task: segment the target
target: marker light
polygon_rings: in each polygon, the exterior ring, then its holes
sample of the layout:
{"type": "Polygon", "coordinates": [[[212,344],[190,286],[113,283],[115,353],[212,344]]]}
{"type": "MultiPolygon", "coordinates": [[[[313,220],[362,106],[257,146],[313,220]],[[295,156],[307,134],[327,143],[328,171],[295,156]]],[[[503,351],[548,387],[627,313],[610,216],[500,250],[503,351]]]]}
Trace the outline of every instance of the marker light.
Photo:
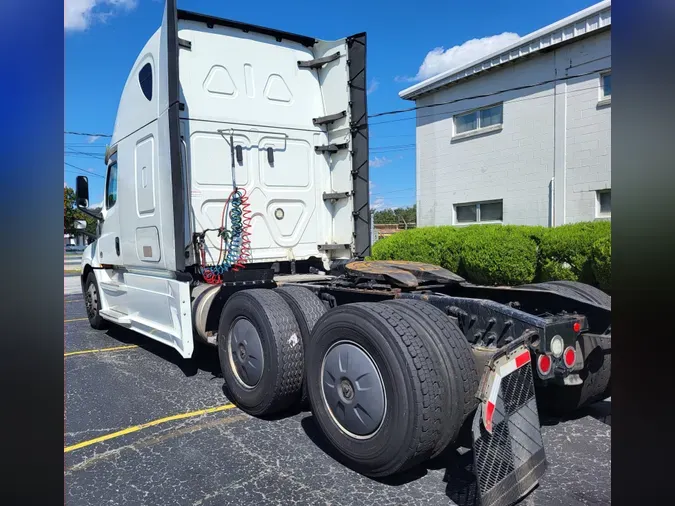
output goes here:
{"type": "Polygon", "coordinates": [[[552,338],[550,345],[550,349],[553,355],[558,358],[562,355],[564,347],[564,343],[562,337],[557,335],[552,338]]]}
{"type": "Polygon", "coordinates": [[[537,362],[537,366],[539,373],[543,376],[548,375],[551,370],[552,365],[552,361],[548,355],[543,354],[539,356],[537,362]]]}
{"type": "Polygon", "coordinates": [[[574,366],[576,359],[576,353],[574,348],[570,346],[570,347],[566,348],[563,358],[564,363],[567,368],[571,368],[574,366]]]}
{"type": "Polygon", "coordinates": [[[578,322],[574,322],[573,326],[573,330],[575,333],[579,333],[581,329],[581,325],[580,322],[576,321],[578,322]]]}

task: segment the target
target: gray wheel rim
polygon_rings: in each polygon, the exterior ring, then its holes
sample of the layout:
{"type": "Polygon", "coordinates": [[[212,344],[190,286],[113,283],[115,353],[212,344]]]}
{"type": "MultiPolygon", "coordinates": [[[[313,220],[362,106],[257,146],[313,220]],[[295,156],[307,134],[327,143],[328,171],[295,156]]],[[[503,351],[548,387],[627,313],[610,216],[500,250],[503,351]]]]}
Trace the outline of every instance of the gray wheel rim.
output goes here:
{"type": "Polygon", "coordinates": [[[255,387],[260,381],[262,377],[264,368],[264,359],[261,339],[258,332],[252,323],[247,318],[239,318],[231,325],[228,337],[229,349],[229,356],[231,367],[236,379],[244,388],[251,389],[255,387]]]}
{"type": "Polygon", "coordinates": [[[98,305],[98,296],[95,284],[91,282],[87,288],[85,300],[85,304],[88,317],[91,319],[95,318],[96,316],[98,305]]]}
{"type": "Polygon", "coordinates": [[[321,370],[321,384],[324,403],[337,426],[348,435],[357,439],[369,439],[377,433],[382,424],[386,410],[386,395],[380,371],[371,356],[359,345],[350,341],[341,341],[332,345],[324,357],[321,370]]]}

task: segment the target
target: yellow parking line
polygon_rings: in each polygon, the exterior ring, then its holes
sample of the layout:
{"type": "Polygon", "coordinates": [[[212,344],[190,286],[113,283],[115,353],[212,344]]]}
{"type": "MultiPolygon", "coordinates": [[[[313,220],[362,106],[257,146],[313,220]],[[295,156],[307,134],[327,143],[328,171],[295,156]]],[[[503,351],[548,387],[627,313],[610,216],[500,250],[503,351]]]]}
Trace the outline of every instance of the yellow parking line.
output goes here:
{"type": "Polygon", "coordinates": [[[64,323],[87,320],[88,318],[84,317],[86,318],[76,318],[72,319],[64,320],[64,323]]]}
{"type": "Polygon", "coordinates": [[[133,348],[137,348],[139,345],[128,345],[124,346],[105,348],[99,349],[85,350],[72,352],[64,353],[64,357],[83,354],[102,352],[114,351],[128,349],[133,348]]]}
{"type": "Polygon", "coordinates": [[[115,438],[147,428],[168,422],[202,415],[212,413],[228,410],[237,407],[229,403],[224,405],[170,416],[144,423],[144,424],[132,426],[128,428],[79,443],[69,446],[64,447],[64,453],[83,448],[87,446],[115,438]]]}

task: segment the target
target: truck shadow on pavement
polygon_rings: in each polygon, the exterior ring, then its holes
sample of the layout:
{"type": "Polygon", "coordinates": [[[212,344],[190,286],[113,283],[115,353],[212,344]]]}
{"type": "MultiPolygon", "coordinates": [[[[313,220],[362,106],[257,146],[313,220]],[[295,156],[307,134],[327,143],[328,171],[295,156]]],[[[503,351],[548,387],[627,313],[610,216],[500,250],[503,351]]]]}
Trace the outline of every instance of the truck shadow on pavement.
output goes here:
{"type": "MultiPolygon", "coordinates": [[[[444,470],[442,481],[446,484],[445,495],[458,506],[478,506],[479,498],[476,477],[474,473],[474,456],[472,446],[470,427],[473,416],[470,416],[463,426],[457,441],[448,447],[445,451],[435,458],[421,465],[395,476],[382,479],[373,479],[373,481],[393,487],[402,486],[426,476],[430,470],[444,470]]],[[[550,426],[587,417],[592,417],[606,424],[611,426],[611,401],[600,401],[565,417],[557,417],[540,413],[540,422],[542,426],[550,426]]],[[[302,428],[310,440],[326,454],[340,464],[342,459],[321,432],[312,414],[308,413],[301,421],[302,428]]],[[[537,490],[538,486],[518,501],[519,504],[537,490]]]]}
{"type": "Polygon", "coordinates": [[[542,426],[555,426],[562,422],[566,422],[578,420],[587,417],[591,417],[611,427],[611,401],[607,400],[599,401],[586,407],[579,409],[572,413],[562,416],[557,416],[549,414],[544,411],[540,413],[540,422],[542,426]]]}
{"type": "Polygon", "coordinates": [[[163,360],[171,363],[177,366],[187,378],[197,375],[201,371],[209,373],[215,378],[222,378],[217,349],[201,343],[195,342],[193,355],[190,359],[186,359],[180,356],[176,350],[162,343],[120,326],[112,325],[106,332],[106,334],[122,344],[135,345],[153,354],[163,360]]]}
{"type": "MultiPolygon", "coordinates": [[[[473,451],[464,445],[470,444],[466,439],[467,435],[466,428],[463,428],[462,433],[456,443],[448,447],[445,451],[435,458],[397,475],[384,478],[366,478],[387,486],[398,487],[415,481],[427,475],[430,470],[445,470],[442,480],[446,483],[445,495],[459,506],[477,506],[479,503],[476,478],[473,472],[473,451]]],[[[321,432],[311,412],[301,420],[301,426],[308,437],[317,447],[334,460],[342,465],[343,463],[339,455],[321,432]]]]}

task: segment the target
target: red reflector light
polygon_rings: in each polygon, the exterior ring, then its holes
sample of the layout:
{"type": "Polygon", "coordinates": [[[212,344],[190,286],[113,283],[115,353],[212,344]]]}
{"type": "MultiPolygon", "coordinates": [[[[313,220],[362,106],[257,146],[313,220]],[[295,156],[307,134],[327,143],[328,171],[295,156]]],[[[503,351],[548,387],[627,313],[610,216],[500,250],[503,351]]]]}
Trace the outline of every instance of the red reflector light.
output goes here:
{"type": "Polygon", "coordinates": [[[551,358],[547,355],[539,355],[537,362],[537,366],[539,371],[541,375],[547,375],[551,371],[552,363],[551,358]]]}
{"type": "Polygon", "coordinates": [[[492,420],[494,412],[495,405],[492,402],[488,401],[486,407],[486,413],[484,421],[485,423],[486,429],[490,432],[492,432],[492,420]]]}
{"type": "Polygon", "coordinates": [[[521,354],[515,358],[516,369],[517,369],[528,363],[530,360],[530,355],[529,351],[526,351],[521,354]]]}
{"type": "Polygon", "coordinates": [[[576,333],[580,332],[581,328],[581,326],[580,322],[575,322],[573,325],[573,331],[576,333]]]}
{"type": "Polygon", "coordinates": [[[572,347],[568,347],[565,351],[563,357],[564,362],[566,367],[571,369],[574,365],[576,360],[576,353],[574,348],[572,347]]]}

